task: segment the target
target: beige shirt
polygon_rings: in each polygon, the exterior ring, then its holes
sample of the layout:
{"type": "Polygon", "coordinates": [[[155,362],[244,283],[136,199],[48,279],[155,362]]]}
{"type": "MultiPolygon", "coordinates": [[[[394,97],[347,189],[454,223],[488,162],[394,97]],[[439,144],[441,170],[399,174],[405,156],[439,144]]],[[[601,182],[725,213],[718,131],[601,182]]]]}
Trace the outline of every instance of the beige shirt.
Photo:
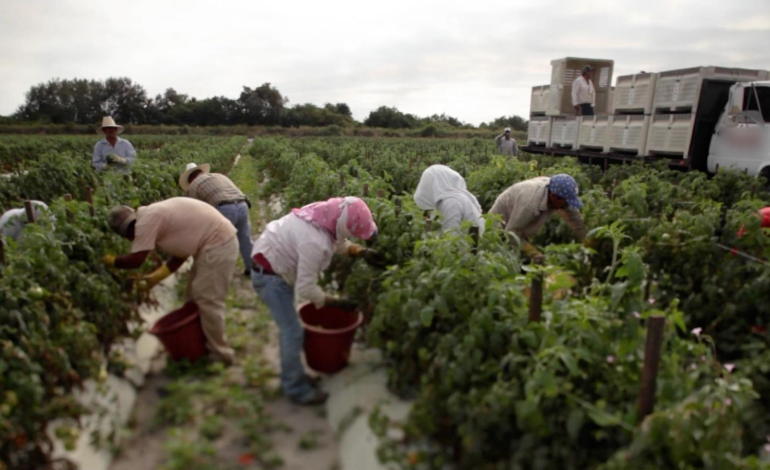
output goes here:
{"type": "Polygon", "coordinates": [[[592,81],[588,81],[582,76],[574,80],[572,87],[572,103],[574,107],[581,104],[590,104],[595,107],[596,103],[596,95],[594,86],[592,81]]]}
{"type": "Polygon", "coordinates": [[[527,241],[542,227],[551,216],[555,214],[561,217],[572,229],[578,239],[583,240],[586,235],[587,231],[581,215],[577,210],[571,209],[556,210],[548,208],[548,185],[550,181],[550,177],[538,177],[515,184],[502,193],[496,200],[490,211],[491,214],[498,214],[502,216],[505,226],[505,230],[514,233],[520,238],[527,241]]]}
{"type": "Polygon", "coordinates": [[[213,207],[201,201],[184,197],[177,197],[141,207],[137,211],[137,219],[135,227],[135,237],[131,249],[132,253],[151,250],[156,248],[175,257],[184,259],[192,256],[196,256],[205,250],[219,246],[229,241],[236,233],[235,227],[213,207]]]}

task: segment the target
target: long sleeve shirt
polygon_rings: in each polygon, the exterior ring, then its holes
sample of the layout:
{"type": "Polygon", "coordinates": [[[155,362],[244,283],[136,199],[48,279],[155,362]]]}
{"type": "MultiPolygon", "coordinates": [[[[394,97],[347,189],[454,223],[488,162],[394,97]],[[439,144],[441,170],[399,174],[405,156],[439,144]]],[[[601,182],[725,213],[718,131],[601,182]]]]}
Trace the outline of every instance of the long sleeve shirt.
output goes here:
{"type": "Polygon", "coordinates": [[[579,240],[584,240],[587,233],[587,229],[579,212],[573,209],[548,209],[548,185],[550,181],[550,177],[538,177],[512,185],[498,197],[489,213],[501,215],[504,221],[506,231],[514,233],[524,241],[528,241],[546,222],[553,215],[558,215],[569,225],[579,240]]]}
{"type": "Polygon", "coordinates": [[[437,209],[442,213],[442,231],[444,232],[459,227],[463,221],[472,221],[479,229],[479,233],[483,234],[485,222],[479,209],[468,199],[459,197],[447,198],[438,202],[437,209]]]}
{"type": "Polygon", "coordinates": [[[105,139],[100,140],[95,144],[92,157],[92,166],[99,171],[103,171],[108,165],[107,156],[113,154],[126,159],[127,161],[125,165],[126,168],[135,162],[136,152],[132,144],[127,140],[118,137],[114,147],[105,139]]]}
{"type": "Polygon", "coordinates": [[[242,191],[225,175],[214,173],[198,175],[187,190],[187,196],[193,198],[203,201],[215,207],[224,202],[244,201],[246,198],[242,191]]]}
{"type": "Polygon", "coordinates": [[[513,137],[506,139],[504,134],[500,134],[495,138],[495,142],[501,155],[514,156],[518,156],[519,153],[516,141],[513,137]]]}
{"type": "Polygon", "coordinates": [[[276,274],[280,275],[288,284],[294,286],[296,304],[309,300],[319,308],[325,304],[325,293],[318,284],[319,275],[328,268],[335,253],[342,254],[347,253],[350,242],[344,239],[335,241],[329,232],[293,214],[288,214],[280,219],[270,222],[254,245],[252,251],[252,257],[260,253],[267,259],[276,274]]]}
{"type": "Polygon", "coordinates": [[[574,81],[572,87],[572,103],[574,107],[581,104],[590,104],[595,107],[596,103],[596,94],[593,82],[585,79],[585,77],[581,76],[574,81]]]}

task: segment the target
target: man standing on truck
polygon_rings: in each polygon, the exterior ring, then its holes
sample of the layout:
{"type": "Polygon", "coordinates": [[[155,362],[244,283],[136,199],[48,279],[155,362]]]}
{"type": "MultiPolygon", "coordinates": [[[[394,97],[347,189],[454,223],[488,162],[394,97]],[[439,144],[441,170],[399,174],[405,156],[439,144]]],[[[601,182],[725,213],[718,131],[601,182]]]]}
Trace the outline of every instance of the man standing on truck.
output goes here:
{"type": "Polygon", "coordinates": [[[106,136],[105,138],[97,142],[94,147],[92,158],[92,166],[98,171],[102,171],[108,167],[115,168],[125,171],[135,162],[136,152],[132,144],[127,140],[118,137],[118,134],[122,133],[123,127],[116,124],[114,120],[111,116],[103,117],[102,127],[98,131],[106,136]]]}
{"type": "Polygon", "coordinates": [[[511,135],[511,128],[505,128],[503,134],[499,135],[495,138],[495,142],[499,151],[501,155],[514,156],[518,157],[518,149],[516,141],[511,135]]]}
{"type": "Polygon", "coordinates": [[[529,241],[553,214],[559,215],[572,229],[575,235],[580,241],[584,241],[588,231],[578,210],[584,205],[578,196],[579,189],[576,181],[568,174],[558,174],[551,177],[538,177],[517,183],[510,187],[497,198],[489,213],[502,216],[505,230],[516,236],[511,238],[511,244],[517,246],[521,244],[522,251],[534,259],[543,257],[542,253],[529,241]]]}
{"type": "Polygon", "coordinates": [[[596,92],[592,81],[593,69],[590,65],[585,65],[582,70],[582,75],[575,80],[572,85],[572,103],[576,111],[576,115],[581,116],[593,116],[596,103],[596,92]]]}
{"type": "Polygon", "coordinates": [[[132,242],[129,254],[118,256],[108,254],[102,259],[107,266],[122,269],[136,269],[141,267],[151,250],[157,249],[171,255],[170,259],[159,268],[142,278],[139,289],[150,289],[179,269],[189,256],[194,258],[187,286],[187,298],[196,303],[199,310],[201,323],[212,359],[228,364],[232,364],[234,353],[225,336],[225,301],[238,257],[238,243],[235,227],[213,207],[201,201],[185,197],[175,197],[146,206],[139,207],[136,211],[128,206],[114,206],[108,214],[108,224],[114,232],[132,242]]]}

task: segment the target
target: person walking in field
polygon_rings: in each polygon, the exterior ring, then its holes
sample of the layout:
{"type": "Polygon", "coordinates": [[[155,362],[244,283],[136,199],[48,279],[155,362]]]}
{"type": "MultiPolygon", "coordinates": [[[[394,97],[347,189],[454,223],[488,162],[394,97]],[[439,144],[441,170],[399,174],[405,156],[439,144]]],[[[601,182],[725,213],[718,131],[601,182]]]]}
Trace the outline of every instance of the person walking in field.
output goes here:
{"type": "Polygon", "coordinates": [[[460,174],[446,166],[438,164],[429,167],[423,173],[414,195],[414,201],[422,210],[438,210],[442,215],[442,231],[447,231],[460,226],[463,221],[470,221],[479,228],[479,232],[483,234],[484,226],[484,220],[482,216],[482,209],[475,196],[467,190],[466,182],[460,174]]]}
{"type": "Polygon", "coordinates": [[[575,80],[572,85],[572,103],[578,116],[593,116],[596,104],[596,93],[592,79],[593,75],[593,68],[587,64],[582,70],[582,75],[575,80]]]}
{"type": "Polygon", "coordinates": [[[287,215],[269,224],[254,245],[252,253],[252,284],[257,294],[269,309],[279,328],[279,337],[281,364],[281,386],[284,393],[290,400],[303,405],[314,405],[324,403],[329,396],[317,388],[305,373],[301,358],[304,334],[295,305],[307,301],[311,302],[318,308],[325,306],[352,310],[356,304],[326,294],[318,284],[319,275],[328,268],[335,253],[370,259],[376,255],[375,251],[349,241],[352,236],[366,241],[376,235],[377,228],[369,208],[363,200],[355,197],[344,197],[314,203],[292,211],[287,215]]]}
{"type": "MultiPolygon", "coordinates": [[[[8,210],[0,216],[0,233],[5,237],[18,241],[22,235],[24,226],[29,222],[26,213],[26,209],[22,208],[17,208],[8,210]]],[[[32,202],[35,218],[36,220],[42,217],[45,213],[49,211],[49,207],[41,201],[33,200],[32,202]]],[[[55,221],[55,218],[49,214],[52,220],[55,221]]]]}
{"type": "Polygon", "coordinates": [[[111,115],[103,118],[102,126],[99,130],[100,133],[104,134],[105,138],[97,142],[94,147],[92,158],[92,166],[98,171],[102,171],[108,168],[118,169],[122,171],[128,171],[129,167],[135,162],[136,152],[132,144],[127,140],[118,137],[118,134],[122,133],[123,127],[116,124],[111,115]]]}
{"type": "Polygon", "coordinates": [[[504,133],[495,137],[495,142],[498,149],[501,155],[512,156],[518,157],[519,153],[518,148],[516,141],[511,134],[511,128],[505,128],[504,133]]]}
{"type": "Polygon", "coordinates": [[[210,164],[205,164],[198,166],[194,163],[189,163],[179,179],[179,185],[188,197],[200,200],[214,207],[233,224],[237,230],[237,234],[240,252],[245,268],[244,275],[249,276],[251,272],[251,260],[252,242],[249,215],[250,204],[243,192],[225,175],[216,173],[210,173],[210,164]]]}
{"type": "Polygon", "coordinates": [[[234,271],[238,255],[238,242],[235,228],[225,217],[208,204],[191,198],[176,197],[134,210],[127,206],[113,206],[108,215],[108,223],[113,231],[132,242],[130,253],[121,256],[105,255],[104,260],[106,265],[120,269],[135,269],[141,266],[151,250],[157,249],[169,254],[171,258],[159,268],[142,278],[147,283],[146,288],[150,289],[177,270],[191,255],[194,260],[187,287],[187,298],[197,304],[209,352],[212,358],[228,365],[232,363],[234,354],[228,343],[225,333],[225,300],[234,271]]]}
{"type": "Polygon", "coordinates": [[[521,243],[522,251],[533,258],[542,258],[542,253],[529,241],[553,214],[559,215],[572,229],[577,239],[584,242],[587,234],[587,230],[579,210],[584,205],[578,196],[579,189],[576,181],[568,174],[558,174],[551,177],[538,177],[517,183],[505,190],[496,200],[489,213],[502,216],[505,230],[515,235],[511,240],[514,245],[521,243]]]}

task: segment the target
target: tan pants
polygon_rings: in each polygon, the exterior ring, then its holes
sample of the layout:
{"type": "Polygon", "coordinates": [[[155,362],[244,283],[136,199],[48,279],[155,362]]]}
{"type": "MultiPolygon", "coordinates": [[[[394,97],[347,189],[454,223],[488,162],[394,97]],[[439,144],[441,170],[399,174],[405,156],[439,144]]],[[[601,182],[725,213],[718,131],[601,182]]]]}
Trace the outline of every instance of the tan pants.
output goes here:
{"type": "Polygon", "coordinates": [[[229,285],[232,279],[239,251],[237,237],[233,236],[229,241],[217,247],[206,250],[196,256],[190,274],[187,289],[188,300],[195,300],[199,309],[203,330],[207,340],[207,346],[213,358],[230,364],[234,357],[234,350],[230,348],[226,337],[225,326],[225,301],[227,296],[229,285]]]}

